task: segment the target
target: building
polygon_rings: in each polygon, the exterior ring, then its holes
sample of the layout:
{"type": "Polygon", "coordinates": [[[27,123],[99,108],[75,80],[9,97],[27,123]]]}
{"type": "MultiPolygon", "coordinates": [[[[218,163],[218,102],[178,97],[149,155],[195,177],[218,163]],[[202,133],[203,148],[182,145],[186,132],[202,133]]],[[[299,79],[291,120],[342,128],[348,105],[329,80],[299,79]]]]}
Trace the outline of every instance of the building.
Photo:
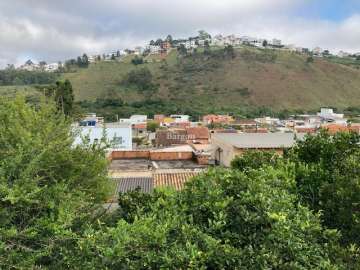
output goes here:
{"type": "Polygon", "coordinates": [[[317,112],[317,116],[321,118],[322,122],[330,122],[340,124],[345,126],[347,125],[347,121],[344,117],[344,114],[340,114],[334,113],[333,109],[329,108],[321,108],[321,110],[318,114],[317,112]]]}
{"type": "Polygon", "coordinates": [[[208,144],[209,142],[209,131],[207,127],[202,127],[198,126],[200,127],[192,127],[186,128],[187,138],[187,143],[200,144],[208,144]]]}
{"type": "Polygon", "coordinates": [[[177,123],[184,122],[189,122],[190,116],[188,115],[170,115],[170,118],[175,119],[173,120],[177,123]]]}
{"type": "Polygon", "coordinates": [[[78,132],[74,142],[75,145],[81,145],[85,143],[94,144],[103,142],[107,144],[109,149],[122,150],[132,150],[132,129],[130,123],[114,123],[102,124],[96,123],[93,126],[93,121],[89,121],[90,125],[85,126],[81,125],[75,125],[74,128],[75,132],[78,132]]]}
{"type": "Polygon", "coordinates": [[[53,63],[45,65],[44,70],[48,72],[53,72],[58,71],[59,67],[60,67],[59,63],[53,63]]]}
{"type": "MultiPolygon", "coordinates": [[[[215,160],[216,164],[222,165],[228,167],[231,165],[231,161],[237,156],[242,154],[246,151],[253,150],[274,151],[279,154],[283,154],[284,149],[291,148],[296,142],[296,138],[294,134],[290,133],[238,133],[234,134],[228,133],[216,133],[212,135],[211,141],[213,152],[213,156],[215,160]]],[[[304,136],[300,134],[298,138],[302,138],[304,136]]]]}
{"type": "Polygon", "coordinates": [[[281,47],[282,45],[282,41],[278,39],[274,39],[276,38],[272,39],[269,43],[269,45],[276,47],[281,47]]]}
{"type": "Polygon", "coordinates": [[[210,114],[212,115],[207,115],[203,116],[203,122],[205,125],[216,124],[228,124],[234,120],[233,117],[232,117],[228,115],[218,115],[210,114]]]}
{"type": "Polygon", "coordinates": [[[129,123],[134,124],[147,123],[147,115],[133,115],[129,118],[121,119],[118,121],[121,123],[129,123]]]}

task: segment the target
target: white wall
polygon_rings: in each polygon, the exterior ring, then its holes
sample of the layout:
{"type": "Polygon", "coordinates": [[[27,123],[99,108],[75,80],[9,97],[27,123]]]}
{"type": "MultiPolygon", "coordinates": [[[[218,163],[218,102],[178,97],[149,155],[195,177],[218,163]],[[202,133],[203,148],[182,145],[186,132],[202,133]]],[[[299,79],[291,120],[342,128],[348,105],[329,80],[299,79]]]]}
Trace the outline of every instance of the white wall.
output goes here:
{"type": "Polygon", "coordinates": [[[119,127],[113,126],[104,128],[100,126],[94,127],[78,127],[79,135],[75,139],[74,145],[80,145],[83,143],[82,138],[89,136],[90,141],[91,145],[97,141],[100,142],[103,137],[105,131],[106,139],[107,143],[111,144],[110,148],[120,150],[132,150],[132,130],[130,125],[128,126],[117,126],[119,127]]]}

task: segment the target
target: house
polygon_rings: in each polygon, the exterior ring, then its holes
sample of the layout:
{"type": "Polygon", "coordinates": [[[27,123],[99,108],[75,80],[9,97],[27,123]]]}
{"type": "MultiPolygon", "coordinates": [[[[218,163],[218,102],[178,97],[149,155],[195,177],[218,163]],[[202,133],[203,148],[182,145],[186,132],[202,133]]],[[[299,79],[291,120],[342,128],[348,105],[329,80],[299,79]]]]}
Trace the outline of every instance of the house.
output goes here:
{"type": "Polygon", "coordinates": [[[281,47],[282,45],[282,41],[278,39],[274,39],[276,38],[272,39],[273,40],[269,41],[269,45],[273,46],[274,47],[281,47]]]}
{"type": "Polygon", "coordinates": [[[134,53],[136,55],[142,55],[144,53],[145,49],[143,47],[139,46],[137,46],[136,48],[135,46],[134,53]]]}
{"type": "Polygon", "coordinates": [[[146,137],[147,135],[147,123],[135,123],[137,124],[132,124],[132,127],[133,137],[146,137]]]}
{"type": "Polygon", "coordinates": [[[233,122],[231,122],[230,126],[237,129],[244,130],[255,130],[257,129],[259,125],[255,120],[249,119],[239,119],[241,120],[236,120],[233,122]]]}
{"type": "Polygon", "coordinates": [[[232,117],[228,115],[219,115],[209,114],[211,115],[207,115],[203,116],[203,122],[205,125],[216,124],[228,124],[234,120],[233,117],[232,117]]]}
{"type": "Polygon", "coordinates": [[[78,133],[73,144],[78,145],[82,145],[85,141],[91,144],[104,142],[109,145],[108,149],[125,150],[132,150],[132,129],[130,123],[111,123],[105,124],[95,123],[94,126],[92,121],[91,125],[84,126],[80,125],[74,125],[74,131],[78,133]]]}
{"type": "Polygon", "coordinates": [[[322,56],[323,51],[324,50],[319,47],[317,47],[313,49],[312,52],[315,56],[320,56],[318,57],[322,56]]]}
{"type": "Polygon", "coordinates": [[[156,132],[155,143],[158,147],[163,146],[179,145],[184,144],[188,141],[186,129],[170,129],[168,130],[157,130],[156,132]]]}
{"type": "Polygon", "coordinates": [[[171,172],[160,172],[156,173],[153,175],[155,188],[164,187],[172,188],[178,191],[182,190],[184,187],[186,182],[190,181],[193,177],[197,176],[200,172],[201,171],[182,171],[176,172],[178,171],[173,171],[171,172]]]}
{"type": "Polygon", "coordinates": [[[202,127],[198,126],[200,127],[192,127],[186,128],[187,138],[187,143],[200,144],[208,144],[209,142],[209,131],[207,127],[202,127]]]}
{"type": "MultiPolygon", "coordinates": [[[[251,150],[274,151],[279,154],[283,154],[284,149],[292,148],[296,142],[296,138],[294,134],[288,133],[268,133],[264,134],[260,133],[238,133],[234,134],[228,133],[216,133],[212,135],[211,141],[213,152],[213,156],[217,164],[229,167],[233,159],[237,156],[242,154],[246,151],[251,150]]],[[[304,136],[301,134],[300,138],[304,136]]]]}
{"type": "Polygon", "coordinates": [[[255,121],[260,124],[266,125],[270,125],[272,126],[278,124],[280,120],[278,118],[264,117],[262,118],[256,118],[255,121]]]}
{"type": "Polygon", "coordinates": [[[48,72],[54,72],[58,70],[60,66],[59,63],[53,63],[45,65],[44,70],[48,72]]]}
{"type": "Polygon", "coordinates": [[[177,123],[184,122],[189,122],[190,116],[188,115],[177,115],[173,114],[175,115],[170,115],[170,118],[175,119],[173,120],[177,123]]]}
{"type": "Polygon", "coordinates": [[[338,57],[343,58],[348,57],[352,54],[343,51],[339,51],[337,55],[338,57]]]}
{"type": "Polygon", "coordinates": [[[129,123],[133,124],[146,123],[147,121],[147,115],[132,115],[130,118],[126,119],[127,118],[123,119],[120,119],[119,122],[122,123],[129,123]]]}
{"type": "Polygon", "coordinates": [[[360,134],[360,125],[356,125],[356,124],[346,126],[338,124],[326,124],[321,127],[329,132],[329,133],[333,135],[340,132],[354,132],[358,134],[360,134]]]}
{"type": "Polygon", "coordinates": [[[329,108],[321,108],[321,111],[318,113],[317,114],[318,117],[320,117],[321,121],[327,123],[331,122],[334,123],[340,124],[345,126],[347,125],[347,121],[344,117],[344,114],[340,114],[334,113],[333,109],[329,108]]]}

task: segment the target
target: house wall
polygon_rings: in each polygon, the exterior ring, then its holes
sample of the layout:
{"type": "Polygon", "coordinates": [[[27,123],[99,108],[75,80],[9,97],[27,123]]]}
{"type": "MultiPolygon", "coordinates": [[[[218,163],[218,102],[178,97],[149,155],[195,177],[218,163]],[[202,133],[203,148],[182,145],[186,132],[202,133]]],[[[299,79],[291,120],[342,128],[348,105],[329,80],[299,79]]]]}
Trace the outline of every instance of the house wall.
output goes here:
{"type": "Polygon", "coordinates": [[[149,159],[150,157],[150,152],[148,151],[113,151],[111,155],[111,159],[113,160],[126,159],[149,159]]]}
{"type": "Polygon", "coordinates": [[[107,128],[99,127],[78,127],[79,133],[74,142],[75,145],[80,145],[83,143],[82,138],[88,137],[91,144],[101,141],[104,135],[106,136],[106,141],[111,144],[110,148],[121,150],[132,150],[132,130],[130,126],[126,127],[105,127],[107,128]]]}
{"type": "Polygon", "coordinates": [[[168,160],[191,160],[193,157],[193,153],[191,152],[150,152],[150,159],[155,161],[168,160]]]}
{"type": "Polygon", "coordinates": [[[215,160],[221,165],[226,167],[230,167],[231,166],[231,162],[236,156],[240,156],[244,154],[247,151],[251,150],[275,152],[280,155],[283,155],[284,151],[284,149],[271,149],[273,148],[265,149],[243,149],[237,148],[227,143],[217,139],[218,138],[213,137],[212,142],[213,145],[215,150],[214,155],[215,160]],[[221,151],[217,150],[221,149],[221,151]]]}
{"type": "Polygon", "coordinates": [[[132,159],[147,159],[155,161],[168,160],[189,160],[193,159],[193,153],[191,152],[161,152],[141,151],[113,151],[111,155],[111,160],[132,159]]]}

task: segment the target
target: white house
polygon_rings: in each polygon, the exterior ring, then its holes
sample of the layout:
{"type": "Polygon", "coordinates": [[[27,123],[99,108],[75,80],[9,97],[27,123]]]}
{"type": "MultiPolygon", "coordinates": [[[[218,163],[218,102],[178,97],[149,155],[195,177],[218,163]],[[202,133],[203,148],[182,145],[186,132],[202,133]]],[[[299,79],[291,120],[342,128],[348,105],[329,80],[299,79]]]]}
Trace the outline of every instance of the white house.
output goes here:
{"type": "Polygon", "coordinates": [[[275,39],[273,39],[268,43],[273,46],[280,47],[282,45],[282,41],[278,39],[273,38],[275,39]]]}
{"type": "Polygon", "coordinates": [[[99,143],[105,140],[106,143],[109,144],[109,149],[122,150],[132,150],[132,129],[130,123],[110,123],[106,124],[98,124],[94,126],[83,126],[75,125],[74,130],[78,132],[74,142],[75,145],[82,145],[84,142],[84,140],[90,143],[90,144],[99,143]]]}
{"type": "Polygon", "coordinates": [[[170,119],[171,118],[175,120],[175,123],[178,123],[189,122],[190,116],[188,115],[170,115],[170,119]]]}
{"type": "Polygon", "coordinates": [[[313,54],[317,56],[321,56],[323,52],[323,49],[319,48],[321,47],[317,47],[312,50],[313,54]]]}
{"type": "Polygon", "coordinates": [[[59,64],[57,63],[53,63],[45,65],[44,69],[46,70],[44,71],[50,72],[54,72],[58,70],[59,68],[59,64]]]}
{"type": "Polygon", "coordinates": [[[329,108],[321,108],[321,109],[320,113],[317,113],[317,114],[323,121],[330,122],[328,121],[346,125],[348,120],[344,119],[344,114],[338,114],[334,113],[333,109],[329,108]]]}
{"type": "Polygon", "coordinates": [[[146,48],[150,51],[150,54],[159,54],[161,50],[161,47],[156,45],[150,45],[146,48]]]}
{"type": "Polygon", "coordinates": [[[147,115],[132,115],[130,118],[126,119],[120,119],[119,122],[122,123],[129,123],[133,125],[133,124],[146,123],[147,121],[147,115]]]}
{"type": "Polygon", "coordinates": [[[337,56],[341,58],[348,57],[352,54],[343,51],[339,51],[337,55],[337,56]]]}

